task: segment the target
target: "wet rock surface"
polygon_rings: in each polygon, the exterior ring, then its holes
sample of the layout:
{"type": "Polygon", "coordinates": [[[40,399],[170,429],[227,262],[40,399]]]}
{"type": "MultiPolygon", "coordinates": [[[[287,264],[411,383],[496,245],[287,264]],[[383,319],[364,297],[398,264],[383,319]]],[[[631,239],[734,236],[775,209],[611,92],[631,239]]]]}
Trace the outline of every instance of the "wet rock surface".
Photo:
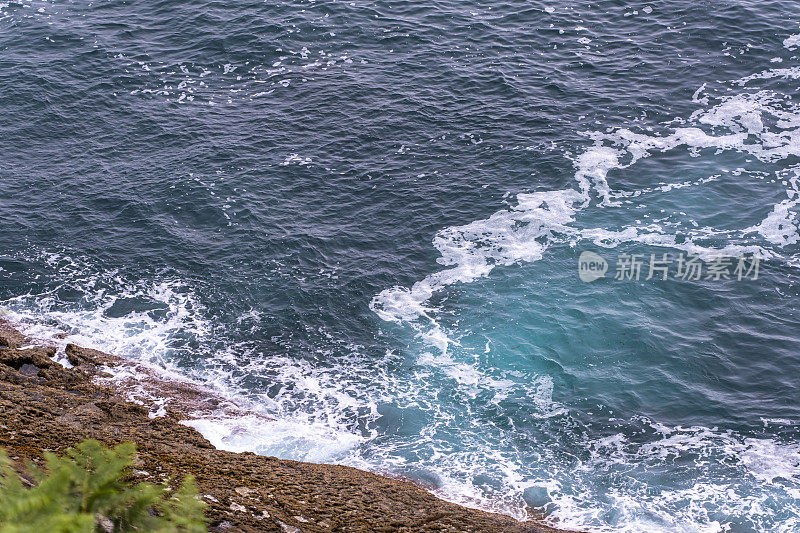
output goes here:
{"type": "MultiPolygon", "coordinates": [[[[344,466],[305,463],[245,453],[233,453],[215,449],[198,431],[178,423],[183,410],[166,409],[163,417],[151,418],[147,407],[129,401],[116,389],[102,383],[103,368],[126,363],[118,358],[69,344],[64,351],[73,368],[69,369],[53,361],[55,347],[28,346],[25,337],[5,323],[0,323],[0,444],[19,465],[27,459],[40,463],[43,451],[58,451],[91,437],[111,445],[124,441],[135,441],[139,452],[134,472],[136,479],[158,482],[168,478],[182,479],[186,474],[192,473],[207,504],[211,531],[228,532],[247,531],[306,532],[329,531],[426,531],[551,532],[557,531],[531,522],[521,523],[509,518],[466,508],[439,499],[412,482],[384,477],[344,466]]],[[[203,392],[189,387],[189,398],[195,400],[203,392]]]]}

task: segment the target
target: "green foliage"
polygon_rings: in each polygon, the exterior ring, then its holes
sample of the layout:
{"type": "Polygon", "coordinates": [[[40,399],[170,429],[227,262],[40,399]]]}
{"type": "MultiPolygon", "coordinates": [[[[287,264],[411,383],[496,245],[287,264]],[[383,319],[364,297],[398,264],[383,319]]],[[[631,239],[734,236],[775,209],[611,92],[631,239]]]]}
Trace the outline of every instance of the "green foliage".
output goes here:
{"type": "Polygon", "coordinates": [[[133,443],[123,443],[111,449],[94,440],[86,440],[74,448],[68,449],[62,458],[50,453],[45,453],[46,469],[42,470],[32,464],[28,466],[35,485],[28,489],[22,482],[4,451],[0,448],[0,533],[40,533],[61,532],[65,533],[104,532],[113,533],[133,531],[165,533],[169,532],[192,533],[206,531],[203,503],[191,476],[187,476],[177,490],[171,490],[168,486],[145,483],[132,484],[128,479],[136,452],[133,443]]]}

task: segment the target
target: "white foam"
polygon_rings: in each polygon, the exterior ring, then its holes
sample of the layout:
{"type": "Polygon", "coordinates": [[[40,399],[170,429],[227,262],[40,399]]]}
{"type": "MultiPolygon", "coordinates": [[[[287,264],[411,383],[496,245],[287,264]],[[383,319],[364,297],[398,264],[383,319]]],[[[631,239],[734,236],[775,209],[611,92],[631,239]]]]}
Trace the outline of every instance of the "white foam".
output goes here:
{"type": "Polygon", "coordinates": [[[426,303],[434,293],[453,283],[467,283],[486,276],[497,266],[539,260],[547,246],[544,240],[550,235],[560,232],[575,232],[567,226],[576,210],[575,204],[585,200],[584,196],[573,190],[518,194],[517,205],[508,210],[498,211],[488,218],[465,225],[446,228],[435,235],[433,243],[441,255],[437,262],[451,268],[434,273],[414,284],[410,289],[395,287],[383,291],[372,300],[371,307],[384,321],[407,322],[422,318],[431,319],[426,303]]]}
{"type": "Polygon", "coordinates": [[[2,308],[3,316],[18,325],[26,335],[49,339],[61,346],[72,343],[140,361],[167,366],[172,348],[170,340],[175,334],[190,332],[200,336],[207,335],[209,325],[198,313],[202,308],[191,293],[186,291],[178,284],[170,282],[162,282],[143,287],[129,287],[114,295],[101,292],[95,294],[94,306],[69,309],[58,307],[54,297],[35,295],[25,295],[5,301],[2,308]],[[147,312],[132,312],[120,317],[109,316],[108,312],[118,299],[141,297],[166,306],[166,316],[163,320],[154,318],[147,312]]]}
{"type": "Polygon", "coordinates": [[[783,46],[788,49],[792,50],[800,46],[800,34],[795,34],[786,38],[783,42],[783,46]]]}
{"type": "Polygon", "coordinates": [[[774,205],[772,210],[762,222],[743,230],[746,233],[756,232],[762,235],[768,241],[781,247],[800,242],[800,232],[798,225],[796,208],[800,199],[800,167],[795,167],[788,171],[793,174],[789,178],[790,188],[786,191],[788,198],[774,205]]]}
{"type": "Polygon", "coordinates": [[[253,415],[236,418],[209,418],[186,420],[181,423],[196,429],[213,444],[216,448],[236,452],[250,451],[263,455],[313,462],[330,463],[339,463],[348,456],[349,452],[367,439],[348,431],[341,431],[329,425],[318,423],[296,422],[288,419],[280,420],[271,420],[253,415]]]}
{"type": "MultiPolygon", "coordinates": [[[[744,85],[750,81],[770,79],[796,79],[800,78],[800,67],[795,67],[772,69],[767,70],[747,76],[733,82],[738,85],[744,85]]],[[[777,59],[781,62],[780,58],[775,58],[777,59]]]]}
{"type": "MultiPolygon", "coordinates": [[[[729,531],[732,525],[717,520],[712,516],[750,517],[758,530],[768,530],[766,526],[758,526],[761,520],[771,518],[765,505],[772,496],[771,491],[785,492],[790,501],[797,500],[800,451],[797,444],[781,444],[769,439],[742,438],[734,433],[700,426],[690,427],[668,426],[649,422],[650,427],[658,432],[652,438],[642,443],[631,441],[620,433],[588,442],[586,446],[591,455],[573,471],[564,473],[565,480],[583,487],[586,492],[562,491],[560,482],[549,493],[556,509],[551,519],[566,527],[618,532],[729,531]],[[638,479],[649,471],[663,469],[665,464],[687,473],[687,482],[681,486],[648,487],[638,479]],[[585,477],[598,472],[617,472],[613,486],[605,494],[598,494],[591,484],[583,485],[585,477]],[[615,510],[615,518],[610,524],[603,514],[609,506],[615,510]],[[746,482],[732,483],[731,479],[742,479],[746,482]]],[[[787,520],[784,526],[797,521],[787,520]]]]}
{"type": "Polygon", "coordinates": [[[310,157],[303,157],[296,153],[291,153],[293,154],[288,155],[281,164],[281,166],[286,166],[290,165],[295,164],[299,166],[307,166],[311,165],[312,161],[310,157]]]}
{"type": "Polygon", "coordinates": [[[748,473],[763,483],[774,483],[783,480],[792,482],[796,485],[791,489],[794,499],[800,498],[800,485],[796,484],[800,476],[800,444],[780,444],[770,439],[747,438],[738,448],[738,457],[742,465],[747,469],[748,473]]]}

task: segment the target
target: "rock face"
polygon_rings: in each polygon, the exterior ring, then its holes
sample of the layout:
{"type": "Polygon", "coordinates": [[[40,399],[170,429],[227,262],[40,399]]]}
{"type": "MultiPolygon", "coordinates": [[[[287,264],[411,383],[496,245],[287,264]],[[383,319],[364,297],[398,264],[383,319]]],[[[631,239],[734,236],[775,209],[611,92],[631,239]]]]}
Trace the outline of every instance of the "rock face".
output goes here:
{"type": "Polygon", "coordinates": [[[556,530],[530,522],[521,523],[509,518],[466,508],[440,500],[413,483],[384,477],[344,466],[305,463],[245,453],[240,454],[217,450],[196,430],[178,423],[180,412],[167,409],[164,417],[150,418],[148,408],[126,400],[119,391],[96,381],[103,376],[101,368],[120,364],[121,359],[68,344],[66,354],[74,368],[68,369],[52,360],[55,347],[24,347],[27,339],[7,324],[0,323],[0,443],[12,459],[40,461],[42,451],[58,451],[90,437],[112,445],[124,441],[136,442],[139,452],[134,475],[141,480],[160,481],[169,477],[180,479],[189,472],[194,475],[203,498],[209,505],[208,514],[212,531],[267,531],[286,532],[351,531],[411,531],[552,532],[556,530]]]}

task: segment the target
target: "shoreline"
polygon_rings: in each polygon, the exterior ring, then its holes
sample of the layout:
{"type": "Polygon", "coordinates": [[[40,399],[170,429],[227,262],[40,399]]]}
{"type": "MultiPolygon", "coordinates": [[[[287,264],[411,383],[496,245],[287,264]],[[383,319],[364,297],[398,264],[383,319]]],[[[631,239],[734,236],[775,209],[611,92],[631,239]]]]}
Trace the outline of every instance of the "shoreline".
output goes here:
{"type": "Polygon", "coordinates": [[[110,354],[68,343],[61,354],[53,343],[27,337],[7,321],[0,319],[0,444],[18,464],[25,460],[39,461],[44,451],[58,451],[90,437],[110,445],[133,440],[139,451],[139,461],[133,474],[141,480],[156,480],[193,474],[207,505],[211,531],[280,531],[291,533],[310,531],[493,531],[544,533],[569,533],[537,521],[520,522],[508,516],[481,511],[442,500],[412,480],[378,474],[346,466],[301,462],[215,448],[201,433],[186,423],[190,418],[251,415],[270,422],[270,417],[239,405],[194,382],[166,379],[144,366],[110,354]]]}

